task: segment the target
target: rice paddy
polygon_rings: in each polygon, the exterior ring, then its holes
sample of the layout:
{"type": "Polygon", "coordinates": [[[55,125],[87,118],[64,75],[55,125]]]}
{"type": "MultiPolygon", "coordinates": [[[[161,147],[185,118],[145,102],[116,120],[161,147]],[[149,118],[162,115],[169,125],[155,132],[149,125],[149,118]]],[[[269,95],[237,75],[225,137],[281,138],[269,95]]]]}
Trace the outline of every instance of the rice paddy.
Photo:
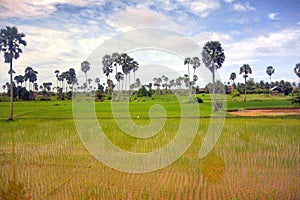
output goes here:
{"type": "MultiPolygon", "coordinates": [[[[203,159],[199,159],[198,154],[210,121],[210,101],[199,105],[201,116],[199,120],[200,125],[196,136],[188,150],[174,163],[163,169],[149,173],[134,174],[121,172],[103,165],[89,153],[83,145],[77,133],[72,116],[72,103],[67,101],[52,101],[48,102],[15,102],[15,122],[5,122],[9,104],[1,101],[0,108],[0,199],[300,199],[299,187],[300,171],[300,115],[255,117],[227,116],[221,136],[217,144],[209,155],[203,159]]],[[[146,152],[155,150],[167,144],[174,138],[180,119],[175,116],[181,114],[170,100],[158,100],[165,107],[169,117],[164,127],[156,136],[146,140],[134,138],[122,133],[116,126],[109,109],[109,102],[96,102],[96,108],[98,119],[107,137],[115,144],[128,151],[137,152],[146,152]]],[[[147,117],[149,102],[156,102],[147,98],[145,101],[132,102],[130,109],[135,122],[139,124],[148,124],[147,117]]],[[[229,109],[236,109],[233,99],[228,101],[229,109]]],[[[250,105],[258,104],[264,101],[249,101],[250,105]]],[[[287,100],[284,107],[293,107],[287,100]]],[[[282,99],[278,100],[279,107],[283,107],[282,99]]],[[[276,105],[276,99],[271,101],[275,102],[271,106],[276,105]]]]}

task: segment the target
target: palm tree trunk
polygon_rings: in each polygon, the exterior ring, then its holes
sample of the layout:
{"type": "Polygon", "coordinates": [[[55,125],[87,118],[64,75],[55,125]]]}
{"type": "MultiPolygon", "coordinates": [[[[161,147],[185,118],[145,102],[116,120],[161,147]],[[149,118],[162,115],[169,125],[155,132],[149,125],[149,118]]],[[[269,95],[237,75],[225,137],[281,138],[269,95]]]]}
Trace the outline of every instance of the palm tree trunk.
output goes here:
{"type": "Polygon", "coordinates": [[[215,95],[215,69],[213,65],[212,77],[213,81],[213,86],[212,90],[213,96],[213,103],[215,111],[218,109],[217,107],[215,95]]]}
{"type": "Polygon", "coordinates": [[[244,92],[244,102],[246,102],[246,73],[245,75],[245,79],[244,92]]]}
{"type": "Polygon", "coordinates": [[[12,122],[13,118],[13,83],[12,79],[13,81],[12,74],[13,73],[12,66],[12,61],[11,59],[10,66],[10,114],[8,120],[11,120],[12,122]]]}
{"type": "Polygon", "coordinates": [[[269,94],[271,94],[271,77],[270,75],[270,79],[269,90],[269,94]]]}
{"type": "Polygon", "coordinates": [[[87,73],[85,71],[86,84],[86,94],[87,92],[88,87],[87,78],[87,73]]]}

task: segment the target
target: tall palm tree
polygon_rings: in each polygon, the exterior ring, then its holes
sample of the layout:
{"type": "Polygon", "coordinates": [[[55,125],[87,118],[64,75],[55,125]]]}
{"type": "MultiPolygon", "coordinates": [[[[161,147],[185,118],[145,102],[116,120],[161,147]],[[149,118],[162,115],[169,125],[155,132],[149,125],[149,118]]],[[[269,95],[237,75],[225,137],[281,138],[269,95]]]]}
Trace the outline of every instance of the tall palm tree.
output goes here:
{"type": "Polygon", "coordinates": [[[18,75],[14,77],[14,79],[16,82],[18,86],[17,89],[17,99],[19,99],[19,85],[21,82],[21,86],[22,88],[22,84],[24,81],[24,76],[20,75],[18,75]]]}
{"type": "Polygon", "coordinates": [[[192,63],[193,71],[193,77],[194,77],[196,69],[199,67],[200,67],[201,64],[200,61],[199,57],[193,57],[192,63]]]}
{"type": "Polygon", "coordinates": [[[215,110],[218,110],[218,107],[215,98],[215,70],[219,69],[221,68],[224,61],[225,61],[225,57],[224,50],[222,47],[220,42],[216,41],[209,41],[204,45],[202,53],[202,60],[207,68],[211,71],[212,75],[213,86],[212,90],[213,94],[213,101],[215,110]]]}
{"type": "Polygon", "coordinates": [[[266,70],[266,72],[270,77],[269,91],[269,95],[271,91],[271,77],[273,73],[274,75],[275,69],[272,67],[274,66],[268,66],[266,70]]]}
{"type": "Polygon", "coordinates": [[[297,63],[295,66],[294,71],[296,75],[300,78],[300,63],[297,63]]]}
{"type": "Polygon", "coordinates": [[[95,82],[97,85],[98,90],[99,88],[100,78],[96,77],[98,78],[95,78],[95,82]]]}
{"type": "Polygon", "coordinates": [[[76,72],[75,69],[71,68],[70,68],[68,72],[68,75],[66,79],[68,84],[71,85],[71,96],[73,93],[74,86],[77,82],[76,72]]]}
{"type": "Polygon", "coordinates": [[[55,70],[54,72],[56,75],[57,82],[56,91],[56,96],[58,96],[58,90],[59,86],[58,88],[59,75],[60,71],[59,70],[55,70]]]}
{"type": "Polygon", "coordinates": [[[23,39],[26,35],[23,33],[18,33],[18,31],[16,27],[11,27],[7,26],[6,29],[1,29],[0,34],[0,49],[4,54],[5,63],[9,63],[10,65],[9,72],[10,70],[10,114],[8,120],[13,120],[13,72],[13,59],[18,59],[23,51],[20,47],[21,45],[26,46],[27,42],[23,39]]]}
{"type": "Polygon", "coordinates": [[[86,82],[86,86],[88,81],[87,78],[87,73],[90,69],[90,63],[87,61],[83,61],[81,64],[81,69],[85,74],[86,82]]]}
{"type": "Polygon", "coordinates": [[[29,80],[30,76],[30,72],[33,70],[32,67],[26,67],[25,72],[24,78],[25,84],[25,88],[26,86],[26,81],[28,81],[28,90],[30,93],[30,81],[29,80]]]}
{"type": "Polygon", "coordinates": [[[5,83],[2,87],[3,91],[4,91],[4,96],[5,94],[6,84],[5,86],[5,83]]]}
{"type": "Polygon", "coordinates": [[[24,81],[24,76],[20,75],[18,75],[14,77],[14,79],[19,86],[20,83],[22,88],[22,84],[24,81]]]}
{"type": "Polygon", "coordinates": [[[185,57],[184,64],[185,65],[189,66],[188,67],[188,75],[190,78],[190,67],[189,69],[190,63],[191,65],[193,60],[189,57],[187,57],[186,59],[185,57]]]}
{"type": "MultiPolygon", "coordinates": [[[[112,57],[109,55],[104,55],[103,59],[102,57],[102,61],[103,69],[102,67],[103,72],[106,77],[106,81],[108,84],[109,77],[111,72],[112,73],[113,71],[112,66],[114,61],[112,57]]],[[[108,90],[109,91],[111,91],[109,87],[108,90]]],[[[112,85],[108,85],[108,87],[110,86],[112,85]]]]}
{"type": "Polygon", "coordinates": [[[246,82],[247,84],[246,80],[248,76],[248,74],[252,74],[252,70],[249,64],[243,64],[240,68],[240,74],[244,73],[243,77],[244,77],[245,82],[244,89],[244,100],[246,103],[246,82]]]}
{"type": "Polygon", "coordinates": [[[237,77],[235,72],[232,72],[230,75],[229,81],[230,79],[232,82],[233,85],[234,83],[234,81],[236,78],[237,77]]]}

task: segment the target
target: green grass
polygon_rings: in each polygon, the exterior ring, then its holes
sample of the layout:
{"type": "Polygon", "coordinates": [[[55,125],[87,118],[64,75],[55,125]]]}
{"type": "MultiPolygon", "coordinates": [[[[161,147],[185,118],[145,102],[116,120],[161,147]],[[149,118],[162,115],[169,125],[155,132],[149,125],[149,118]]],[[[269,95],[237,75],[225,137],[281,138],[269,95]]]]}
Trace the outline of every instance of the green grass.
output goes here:
{"type": "MultiPolygon", "coordinates": [[[[200,125],[192,144],[182,157],[168,167],[151,173],[137,174],[123,173],[110,168],[100,163],[86,150],[78,136],[73,119],[71,101],[49,101],[15,102],[15,122],[6,122],[9,109],[9,102],[0,102],[0,199],[139,199],[195,199],[199,198],[226,199],[299,199],[299,181],[300,115],[273,117],[232,117],[226,118],[223,130],[218,142],[211,153],[205,159],[199,159],[198,154],[209,125],[210,120],[211,104],[209,95],[200,96],[205,102],[199,105],[201,117],[199,119],[200,125]]],[[[95,102],[96,109],[100,124],[108,138],[114,143],[125,150],[135,152],[146,152],[153,151],[169,143],[174,137],[180,121],[180,111],[177,101],[170,95],[140,98],[138,102],[130,102],[131,115],[135,122],[143,125],[149,123],[148,112],[151,105],[160,104],[165,108],[168,115],[167,121],[163,129],[154,137],[147,139],[134,138],[121,132],[112,118],[110,102],[95,102]]],[[[255,108],[294,107],[284,96],[273,97],[254,95],[249,95],[247,103],[242,101],[242,97],[236,98],[227,97],[227,110],[255,108]]]]}

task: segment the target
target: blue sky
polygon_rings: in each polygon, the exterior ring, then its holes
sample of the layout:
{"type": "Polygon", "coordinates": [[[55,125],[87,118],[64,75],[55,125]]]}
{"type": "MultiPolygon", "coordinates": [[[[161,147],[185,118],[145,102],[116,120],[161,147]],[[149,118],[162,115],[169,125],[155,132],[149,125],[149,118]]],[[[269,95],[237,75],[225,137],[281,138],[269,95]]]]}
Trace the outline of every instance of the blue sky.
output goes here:
{"type": "MultiPolygon", "coordinates": [[[[80,63],[84,60],[103,42],[114,36],[139,28],[154,27],[172,30],[192,39],[201,46],[205,40],[219,40],[225,50],[226,59],[222,68],[219,72],[223,81],[227,81],[231,72],[239,73],[239,67],[246,62],[252,66],[254,81],[269,80],[265,71],[268,65],[275,66],[274,80],[286,80],[299,82],[298,78],[293,71],[295,64],[300,62],[300,2],[296,0],[259,0],[253,1],[231,0],[161,0],[143,1],[135,0],[131,1],[83,0],[1,0],[0,5],[0,28],[7,26],[17,26],[20,32],[25,32],[28,44],[20,58],[13,64],[16,74],[23,74],[25,67],[31,66],[39,72],[38,82],[51,81],[55,82],[54,70],[59,69],[63,71],[72,67],[79,71],[80,63]]],[[[8,65],[1,56],[0,61],[0,85],[8,81],[8,65]]],[[[242,76],[238,75],[237,81],[242,81],[242,76]]],[[[99,76],[103,77],[101,73],[101,66],[99,66],[99,76]]]]}

